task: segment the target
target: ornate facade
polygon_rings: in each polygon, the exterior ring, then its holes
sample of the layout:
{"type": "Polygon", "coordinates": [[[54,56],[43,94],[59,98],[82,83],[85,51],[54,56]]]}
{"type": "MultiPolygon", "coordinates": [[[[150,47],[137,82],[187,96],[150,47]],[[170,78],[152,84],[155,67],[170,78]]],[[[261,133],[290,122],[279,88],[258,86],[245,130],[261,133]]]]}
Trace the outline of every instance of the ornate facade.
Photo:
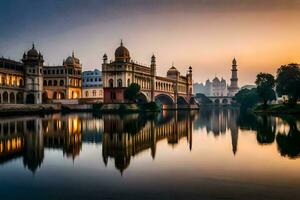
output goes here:
{"type": "Polygon", "coordinates": [[[153,54],[151,58],[151,63],[150,67],[141,65],[131,60],[130,54],[127,48],[123,46],[121,41],[121,45],[116,49],[114,61],[108,62],[108,58],[106,54],[104,54],[102,68],[103,78],[104,100],[105,103],[120,103],[125,102],[124,95],[124,90],[132,83],[136,83],[140,85],[143,100],[147,102],[159,101],[163,104],[175,104],[179,101],[184,102],[188,104],[193,96],[192,83],[193,85],[192,74],[192,68],[189,66],[188,73],[184,76],[180,75],[180,72],[173,66],[167,71],[167,77],[161,77],[156,75],[156,58],[153,54]]]}
{"type": "Polygon", "coordinates": [[[44,83],[43,81],[44,88],[43,99],[76,99],[81,98],[81,75],[82,67],[78,58],[76,58],[73,51],[72,56],[70,56],[64,61],[62,66],[43,66],[44,72],[44,83]]]}
{"type": "Polygon", "coordinates": [[[0,58],[0,103],[9,104],[21,104],[25,103],[32,104],[37,104],[46,103],[50,100],[55,99],[75,99],[81,97],[81,65],[79,59],[74,56],[74,54],[70,56],[64,61],[62,66],[43,66],[44,60],[43,55],[35,49],[34,44],[31,49],[23,54],[22,62],[20,62],[4,58],[0,58]]]}

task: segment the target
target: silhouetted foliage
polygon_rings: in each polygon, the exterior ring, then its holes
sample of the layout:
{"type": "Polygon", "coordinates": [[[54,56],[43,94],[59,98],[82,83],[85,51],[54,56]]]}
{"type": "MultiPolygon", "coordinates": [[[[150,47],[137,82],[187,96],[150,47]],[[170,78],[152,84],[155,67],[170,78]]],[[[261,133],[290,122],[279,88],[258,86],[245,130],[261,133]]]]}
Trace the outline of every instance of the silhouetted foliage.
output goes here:
{"type": "Polygon", "coordinates": [[[281,133],[277,134],[276,139],[278,145],[278,149],[280,152],[282,156],[287,156],[291,158],[298,158],[300,155],[300,132],[297,128],[296,121],[292,116],[285,116],[283,119],[287,122],[288,122],[290,129],[288,133],[289,134],[283,133],[281,133]]]}
{"type": "Polygon", "coordinates": [[[274,91],[273,89],[275,86],[275,80],[273,75],[266,73],[259,73],[257,76],[255,83],[256,83],[257,87],[257,93],[259,97],[262,101],[265,107],[267,106],[267,102],[269,101],[276,100],[276,96],[274,91]]]}
{"type": "Polygon", "coordinates": [[[130,86],[125,89],[124,94],[124,98],[129,101],[134,102],[135,102],[137,98],[140,93],[140,86],[138,84],[134,83],[133,82],[130,86]]]}
{"type": "Polygon", "coordinates": [[[235,96],[234,98],[238,104],[240,104],[242,110],[245,110],[252,107],[256,104],[257,104],[259,97],[258,99],[257,89],[255,88],[250,90],[248,89],[243,89],[238,92],[235,96]]]}
{"type": "Polygon", "coordinates": [[[277,82],[276,89],[278,95],[287,95],[289,98],[289,102],[291,105],[295,105],[297,101],[300,97],[300,69],[298,64],[287,64],[289,65],[284,65],[280,67],[277,71],[277,75],[276,84],[277,82]]]}
{"type": "Polygon", "coordinates": [[[208,97],[201,93],[197,93],[196,95],[196,99],[197,98],[199,103],[212,103],[212,102],[208,97]]]}
{"type": "Polygon", "coordinates": [[[259,121],[257,128],[257,142],[260,144],[270,144],[274,142],[275,138],[275,134],[276,128],[274,127],[272,127],[276,125],[276,123],[272,123],[272,118],[268,116],[264,115],[263,115],[259,121]]]}

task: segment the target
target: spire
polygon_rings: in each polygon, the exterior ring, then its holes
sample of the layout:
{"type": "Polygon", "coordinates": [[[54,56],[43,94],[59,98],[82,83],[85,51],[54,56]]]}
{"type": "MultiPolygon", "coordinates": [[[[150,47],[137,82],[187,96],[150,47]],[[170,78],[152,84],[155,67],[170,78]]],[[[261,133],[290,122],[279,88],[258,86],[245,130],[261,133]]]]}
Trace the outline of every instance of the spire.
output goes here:
{"type": "Polygon", "coordinates": [[[72,57],[74,58],[75,57],[74,54],[74,49],[72,52],[72,57]]]}
{"type": "Polygon", "coordinates": [[[123,46],[123,42],[121,38],[121,41],[120,46],[123,46]]]}
{"type": "Polygon", "coordinates": [[[35,46],[33,41],[32,45],[32,49],[35,49],[35,46]]]}
{"type": "Polygon", "coordinates": [[[237,65],[237,62],[235,58],[234,58],[232,62],[232,65],[237,65]]]}

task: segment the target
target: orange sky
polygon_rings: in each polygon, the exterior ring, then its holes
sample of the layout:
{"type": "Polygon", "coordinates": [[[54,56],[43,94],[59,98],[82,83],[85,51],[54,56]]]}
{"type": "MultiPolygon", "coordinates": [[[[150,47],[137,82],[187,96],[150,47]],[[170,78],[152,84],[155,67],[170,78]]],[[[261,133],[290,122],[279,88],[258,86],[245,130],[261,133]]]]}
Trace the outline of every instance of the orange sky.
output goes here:
{"type": "MultiPolygon", "coordinates": [[[[275,0],[273,6],[266,1],[251,1],[254,3],[216,4],[202,3],[198,4],[195,0],[186,5],[181,3],[171,5],[165,0],[163,5],[137,4],[121,7],[113,4],[93,15],[78,13],[53,19],[46,23],[39,25],[39,29],[29,29],[14,37],[7,35],[6,40],[1,42],[0,55],[19,59],[24,51],[31,46],[32,41],[36,42],[36,47],[43,53],[47,64],[61,64],[63,59],[69,55],[73,49],[83,64],[84,70],[100,67],[103,53],[108,53],[109,59],[113,58],[114,51],[118,46],[121,38],[124,42],[124,45],[129,49],[132,59],[149,65],[152,52],[157,56],[158,75],[164,75],[173,62],[183,74],[190,64],[193,68],[195,82],[203,82],[208,78],[212,79],[215,74],[229,81],[230,75],[231,60],[236,57],[238,64],[239,85],[250,84],[254,82],[256,74],[263,71],[275,74],[278,66],[292,62],[300,62],[300,13],[298,7],[300,1],[285,1],[275,0]]],[[[230,3],[240,1],[234,0],[225,0],[230,3]]],[[[211,2],[222,2],[216,0],[211,2]]]]}

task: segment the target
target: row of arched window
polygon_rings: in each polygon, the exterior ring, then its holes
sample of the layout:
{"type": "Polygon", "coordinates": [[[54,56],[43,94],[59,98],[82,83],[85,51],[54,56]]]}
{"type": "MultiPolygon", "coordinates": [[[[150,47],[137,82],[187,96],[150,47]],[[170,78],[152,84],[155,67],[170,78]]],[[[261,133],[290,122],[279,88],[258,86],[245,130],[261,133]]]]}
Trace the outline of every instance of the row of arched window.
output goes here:
{"type": "Polygon", "coordinates": [[[22,77],[10,75],[1,74],[0,77],[0,85],[11,86],[19,87],[23,87],[24,85],[24,81],[22,77]]]}
{"type": "Polygon", "coordinates": [[[64,86],[64,80],[60,80],[59,82],[56,80],[52,80],[54,81],[50,80],[46,81],[48,80],[44,80],[43,85],[46,86],[64,86]]]}

